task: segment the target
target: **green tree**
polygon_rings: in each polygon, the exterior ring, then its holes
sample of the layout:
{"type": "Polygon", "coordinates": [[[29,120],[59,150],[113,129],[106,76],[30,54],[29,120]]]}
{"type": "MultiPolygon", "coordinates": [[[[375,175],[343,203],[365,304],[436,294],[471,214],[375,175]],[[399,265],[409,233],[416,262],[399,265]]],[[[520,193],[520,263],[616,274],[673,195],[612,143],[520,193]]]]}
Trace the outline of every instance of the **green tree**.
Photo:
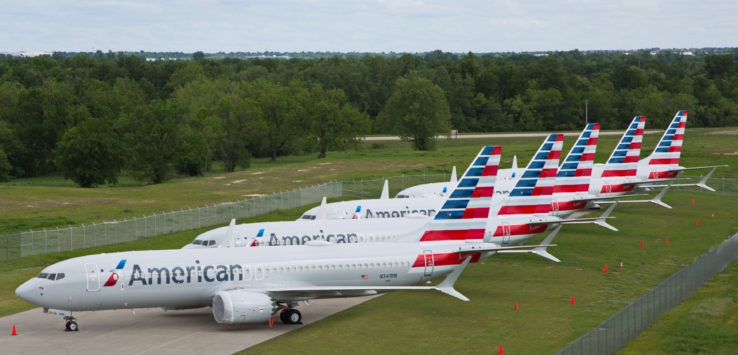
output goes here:
{"type": "Polygon", "coordinates": [[[56,162],[64,174],[65,178],[70,179],[82,187],[89,187],[106,183],[117,183],[117,177],[121,170],[123,162],[116,134],[110,127],[110,123],[98,118],[90,118],[65,132],[56,150],[56,162]]]}
{"type": "Polygon", "coordinates": [[[366,114],[361,113],[349,103],[347,97],[341,89],[324,90],[321,85],[317,84],[310,87],[302,98],[305,111],[304,120],[308,122],[310,132],[317,140],[319,151],[319,158],[325,158],[328,149],[344,149],[356,146],[360,139],[360,135],[366,131],[368,122],[366,114]]]}
{"type": "Polygon", "coordinates": [[[124,115],[122,125],[126,131],[125,140],[130,151],[128,164],[130,169],[138,179],[155,183],[160,183],[169,178],[168,174],[171,169],[171,164],[177,141],[179,127],[177,118],[180,117],[172,105],[162,100],[154,100],[147,105],[140,106],[132,114],[124,115]]]}
{"type": "Polygon", "coordinates": [[[236,166],[248,167],[250,163],[250,154],[247,149],[248,137],[249,132],[258,130],[257,126],[259,117],[258,108],[253,99],[243,97],[234,92],[223,96],[209,115],[206,120],[207,131],[214,148],[216,156],[224,162],[224,171],[229,172],[234,170],[236,166]]]}
{"type": "Polygon", "coordinates": [[[299,82],[293,81],[287,87],[261,79],[254,82],[248,89],[248,96],[254,99],[258,107],[262,129],[260,130],[263,141],[272,161],[276,160],[278,154],[282,152],[302,135],[301,129],[304,125],[301,119],[303,114],[301,106],[297,98],[304,94],[305,87],[299,82]]]}
{"type": "Polygon", "coordinates": [[[386,126],[406,140],[412,140],[415,148],[419,150],[428,150],[433,148],[435,135],[447,131],[449,126],[450,112],[446,98],[442,89],[429,80],[411,74],[397,80],[394,91],[380,115],[380,120],[384,122],[386,126]]]}
{"type": "Polygon", "coordinates": [[[177,172],[184,175],[195,176],[202,175],[206,168],[208,162],[208,158],[210,154],[207,140],[202,132],[194,129],[187,129],[178,140],[175,148],[174,157],[174,165],[177,172]]]}

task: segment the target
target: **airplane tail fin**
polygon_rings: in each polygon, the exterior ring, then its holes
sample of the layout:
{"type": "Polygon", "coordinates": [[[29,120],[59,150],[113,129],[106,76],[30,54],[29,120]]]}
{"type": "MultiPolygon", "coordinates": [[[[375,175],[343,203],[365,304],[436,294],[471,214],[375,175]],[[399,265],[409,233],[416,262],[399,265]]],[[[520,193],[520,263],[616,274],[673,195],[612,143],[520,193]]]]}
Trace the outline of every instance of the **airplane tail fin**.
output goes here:
{"type": "Polygon", "coordinates": [[[608,159],[602,174],[602,178],[615,177],[622,177],[635,176],[637,172],[637,166],[640,154],[642,139],[646,121],[645,116],[636,116],[632,121],[608,159]]]}
{"type": "Polygon", "coordinates": [[[679,110],[676,114],[659,141],[653,152],[643,161],[647,162],[649,174],[648,179],[659,179],[676,177],[679,172],[670,170],[679,166],[680,157],[688,114],[686,110],[679,110]]]}
{"type": "Polygon", "coordinates": [[[558,170],[556,177],[556,184],[553,194],[567,194],[579,192],[588,192],[598,139],[600,125],[597,123],[592,123],[587,125],[574,144],[558,170]]]}
{"type": "Polygon", "coordinates": [[[465,240],[478,241],[483,241],[486,222],[489,216],[491,202],[494,192],[494,188],[501,155],[501,146],[484,146],[473,162],[468,168],[433,219],[430,221],[420,239],[421,242],[453,241],[461,241],[465,240]]]}
{"type": "Polygon", "coordinates": [[[551,210],[552,195],[556,184],[556,178],[563,142],[563,134],[550,134],[544,141],[528,164],[525,170],[508,196],[495,206],[496,211],[491,211],[498,215],[508,215],[541,213],[546,214],[551,210]]]}

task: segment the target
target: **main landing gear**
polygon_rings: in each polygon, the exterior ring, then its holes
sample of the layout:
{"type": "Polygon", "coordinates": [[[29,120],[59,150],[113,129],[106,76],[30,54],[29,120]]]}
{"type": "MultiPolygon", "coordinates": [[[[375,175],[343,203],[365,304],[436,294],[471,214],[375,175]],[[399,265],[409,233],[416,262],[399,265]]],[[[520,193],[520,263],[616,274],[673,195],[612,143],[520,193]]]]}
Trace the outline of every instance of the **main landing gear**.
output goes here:
{"type": "Polygon", "coordinates": [[[75,318],[71,316],[65,316],[64,319],[67,320],[66,325],[66,331],[77,331],[79,330],[78,325],[75,318]]]}
{"type": "Polygon", "coordinates": [[[296,309],[292,308],[285,308],[287,309],[283,309],[280,313],[280,317],[281,321],[285,324],[302,324],[301,322],[302,316],[300,312],[296,309]]]}

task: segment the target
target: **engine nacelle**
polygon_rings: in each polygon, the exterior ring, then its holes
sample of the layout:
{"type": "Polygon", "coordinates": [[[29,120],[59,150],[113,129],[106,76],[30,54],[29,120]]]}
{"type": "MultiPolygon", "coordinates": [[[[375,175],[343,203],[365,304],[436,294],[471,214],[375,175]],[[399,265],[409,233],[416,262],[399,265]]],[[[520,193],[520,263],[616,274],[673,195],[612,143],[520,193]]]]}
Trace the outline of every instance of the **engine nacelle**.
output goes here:
{"type": "Polygon", "coordinates": [[[231,291],[221,291],[216,294],[213,299],[212,309],[215,320],[219,323],[231,324],[261,322],[266,321],[272,317],[275,307],[273,300],[267,295],[263,293],[245,291],[241,290],[233,290],[231,291]]]}

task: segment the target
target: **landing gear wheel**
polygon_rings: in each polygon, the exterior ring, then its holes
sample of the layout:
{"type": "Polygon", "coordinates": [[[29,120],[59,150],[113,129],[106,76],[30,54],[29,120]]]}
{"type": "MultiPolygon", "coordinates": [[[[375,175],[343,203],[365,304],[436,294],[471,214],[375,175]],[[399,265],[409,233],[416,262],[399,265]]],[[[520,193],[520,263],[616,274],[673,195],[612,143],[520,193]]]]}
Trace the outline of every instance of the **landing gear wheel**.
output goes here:
{"type": "Polygon", "coordinates": [[[287,309],[280,313],[280,318],[284,324],[301,324],[301,320],[302,318],[301,314],[298,310],[294,309],[287,309]]]}
{"type": "Polygon", "coordinates": [[[78,331],[78,325],[76,321],[72,320],[66,322],[66,330],[69,331],[78,331]]]}

